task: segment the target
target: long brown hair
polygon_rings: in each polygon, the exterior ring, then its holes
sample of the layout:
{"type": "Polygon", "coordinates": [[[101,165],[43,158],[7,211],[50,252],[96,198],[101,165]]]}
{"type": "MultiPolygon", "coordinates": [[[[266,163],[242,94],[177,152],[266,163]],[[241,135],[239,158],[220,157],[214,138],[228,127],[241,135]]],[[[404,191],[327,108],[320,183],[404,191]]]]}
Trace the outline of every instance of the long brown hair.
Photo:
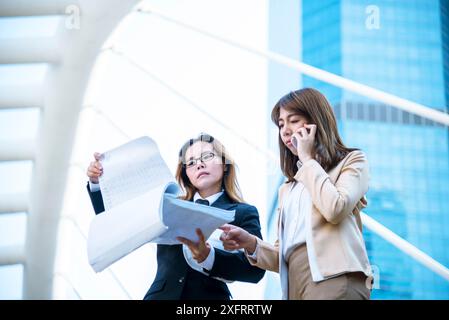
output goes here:
{"type": "MultiPolygon", "coordinates": [[[[276,104],[273,109],[271,115],[272,121],[279,127],[280,108],[282,108],[288,111],[306,118],[309,124],[315,124],[317,127],[315,138],[314,151],[313,158],[322,166],[325,171],[328,171],[336,166],[348,153],[358,149],[349,148],[344,145],[339,135],[335,115],[326,97],[317,90],[312,88],[303,88],[303,89],[291,92],[282,97],[276,104]]],[[[288,178],[288,182],[294,181],[294,177],[298,169],[296,164],[299,159],[284,145],[280,133],[279,135],[280,164],[283,174],[288,178]]]]}
{"type": "Polygon", "coordinates": [[[244,202],[237,179],[236,170],[237,170],[236,165],[221,142],[209,135],[202,132],[197,138],[190,139],[184,143],[179,153],[176,174],[176,178],[178,182],[185,194],[180,198],[184,200],[192,200],[197,190],[190,181],[186,172],[186,161],[185,156],[188,148],[197,142],[206,142],[212,144],[214,150],[221,159],[224,166],[224,172],[222,182],[222,187],[230,199],[235,202],[244,203],[244,202]]]}

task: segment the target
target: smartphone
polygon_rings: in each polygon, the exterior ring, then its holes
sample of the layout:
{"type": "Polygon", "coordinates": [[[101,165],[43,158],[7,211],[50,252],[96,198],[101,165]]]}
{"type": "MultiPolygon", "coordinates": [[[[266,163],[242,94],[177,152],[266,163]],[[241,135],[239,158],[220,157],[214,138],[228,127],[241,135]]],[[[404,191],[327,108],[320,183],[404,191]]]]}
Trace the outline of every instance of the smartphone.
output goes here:
{"type": "Polygon", "coordinates": [[[292,144],[296,149],[297,147],[297,140],[295,136],[293,136],[291,140],[292,144]]]}

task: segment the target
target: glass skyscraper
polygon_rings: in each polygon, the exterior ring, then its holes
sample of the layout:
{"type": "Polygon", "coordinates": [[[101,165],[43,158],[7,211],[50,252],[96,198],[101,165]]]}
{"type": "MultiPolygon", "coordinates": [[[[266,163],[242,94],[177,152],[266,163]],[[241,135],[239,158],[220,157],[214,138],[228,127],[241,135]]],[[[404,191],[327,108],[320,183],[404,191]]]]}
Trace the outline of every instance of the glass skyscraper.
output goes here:
{"type": "MultiPolygon", "coordinates": [[[[306,63],[355,81],[442,111],[448,111],[449,94],[448,1],[427,0],[394,1],[382,0],[320,0],[316,1],[302,1],[300,12],[298,42],[301,46],[297,57],[306,63]]],[[[327,96],[334,108],[343,140],[347,146],[360,148],[366,153],[370,164],[370,189],[367,196],[369,204],[365,211],[369,215],[444,265],[449,266],[449,140],[447,127],[303,75],[297,83],[302,87],[315,87],[327,96]]],[[[372,295],[372,299],[449,299],[449,283],[365,228],[364,235],[371,263],[379,281],[372,295]]]]}

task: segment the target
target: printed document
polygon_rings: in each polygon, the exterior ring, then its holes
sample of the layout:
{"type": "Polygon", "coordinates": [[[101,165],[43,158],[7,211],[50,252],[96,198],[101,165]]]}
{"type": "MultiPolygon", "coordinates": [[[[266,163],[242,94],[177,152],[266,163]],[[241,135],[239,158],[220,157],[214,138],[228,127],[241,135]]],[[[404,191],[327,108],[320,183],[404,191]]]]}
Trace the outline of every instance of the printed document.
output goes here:
{"type": "Polygon", "coordinates": [[[101,162],[103,169],[103,174],[99,180],[104,203],[105,211],[95,216],[91,223],[88,236],[88,261],[96,272],[101,271],[116,261],[148,242],[160,244],[171,245],[180,244],[175,238],[179,236],[198,241],[195,229],[200,227],[206,239],[220,226],[234,220],[235,212],[195,203],[179,199],[180,189],[160,154],[156,143],[150,137],[141,137],[102,154],[101,162]]]}

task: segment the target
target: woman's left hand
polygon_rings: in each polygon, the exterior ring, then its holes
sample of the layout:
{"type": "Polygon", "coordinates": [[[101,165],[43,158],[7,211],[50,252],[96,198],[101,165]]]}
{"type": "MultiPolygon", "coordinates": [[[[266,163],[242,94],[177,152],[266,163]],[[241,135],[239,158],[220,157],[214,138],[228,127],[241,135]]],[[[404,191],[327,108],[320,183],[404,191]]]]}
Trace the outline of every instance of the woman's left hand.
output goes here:
{"type": "Polygon", "coordinates": [[[297,143],[297,147],[296,145],[299,160],[303,163],[313,158],[312,153],[313,155],[314,141],[315,141],[316,125],[312,124],[306,124],[302,127],[295,133],[293,135],[296,139],[297,143]]]}
{"type": "Polygon", "coordinates": [[[193,258],[199,263],[203,262],[208,256],[210,252],[211,248],[209,244],[206,241],[204,235],[201,230],[202,229],[197,228],[196,230],[196,234],[197,234],[199,238],[199,242],[194,242],[190,240],[183,237],[177,237],[176,239],[182,243],[188,246],[188,247],[192,253],[193,258]]]}

